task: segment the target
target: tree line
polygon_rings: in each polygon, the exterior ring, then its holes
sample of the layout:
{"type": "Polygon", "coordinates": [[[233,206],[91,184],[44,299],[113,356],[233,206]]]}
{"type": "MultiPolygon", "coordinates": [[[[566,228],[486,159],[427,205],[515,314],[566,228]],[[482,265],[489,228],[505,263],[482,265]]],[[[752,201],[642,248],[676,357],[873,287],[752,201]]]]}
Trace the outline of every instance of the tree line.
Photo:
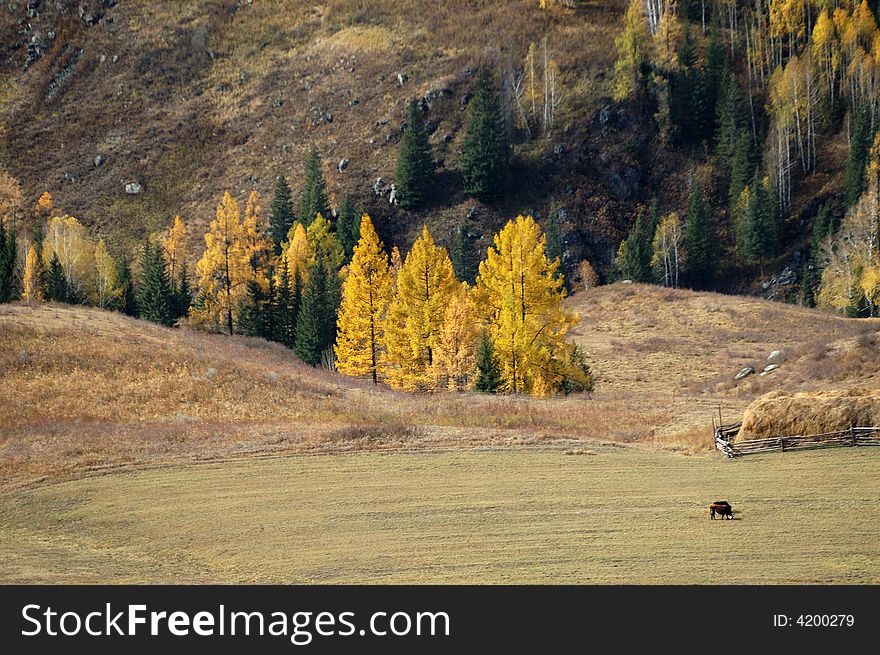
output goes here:
{"type": "Polygon", "coordinates": [[[243,207],[226,191],[204,236],[194,281],[190,279],[192,245],[186,223],[177,215],[167,230],[144,241],[133,270],[124,258],[113,259],[103,240],[94,240],[76,218],[55,210],[50,193],[43,194],[31,212],[33,230],[20,277],[15,275],[16,229],[6,221],[0,222],[0,251],[3,265],[5,301],[17,296],[14,279],[20,278],[20,296],[28,303],[44,301],[92,304],[169,326],[183,319],[196,330],[261,337],[284,344],[306,363],[372,379],[406,391],[451,389],[547,395],[591,390],[592,376],[583,354],[564,337],[578,319],[561,305],[566,294],[559,259],[546,256],[547,238],[534,218],[519,216],[498,233],[478,267],[473,284],[458,278],[450,255],[425,228],[404,258],[396,247],[387,253],[370,220],[348,198],[334,214],[329,208],[319,161],[312,153],[298,210],[294,210],[288,182],[279,176],[268,216],[263,211],[259,194],[250,192],[243,207]]]}

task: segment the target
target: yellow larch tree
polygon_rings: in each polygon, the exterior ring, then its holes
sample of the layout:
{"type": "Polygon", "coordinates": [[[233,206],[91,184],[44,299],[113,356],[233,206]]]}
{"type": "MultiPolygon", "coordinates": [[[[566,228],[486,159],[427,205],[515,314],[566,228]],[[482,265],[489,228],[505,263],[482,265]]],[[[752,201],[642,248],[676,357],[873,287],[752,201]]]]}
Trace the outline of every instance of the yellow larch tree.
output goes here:
{"type": "Polygon", "coordinates": [[[565,294],[562,277],[558,274],[559,260],[549,261],[546,255],[546,237],[531,216],[520,216],[509,222],[494,238],[494,245],[488,249],[487,256],[480,264],[477,282],[477,301],[481,316],[488,320],[488,329],[502,368],[503,389],[512,393],[527,392],[544,395],[553,391],[551,381],[559,379],[560,359],[564,360],[567,347],[564,338],[570,327],[577,323],[579,317],[565,310],[562,304],[565,294]]]}
{"type": "Polygon", "coordinates": [[[43,296],[41,285],[41,276],[42,266],[36,251],[35,245],[31,244],[28,250],[23,277],[23,297],[26,302],[32,303],[41,301],[43,296]]]}
{"type": "Polygon", "coordinates": [[[389,384],[396,388],[407,390],[426,390],[434,388],[433,365],[436,346],[443,325],[446,308],[459,286],[447,251],[435,243],[426,226],[407,256],[398,274],[394,298],[389,307],[385,324],[386,353],[384,359],[386,376],[389,384]]]}
{"type": "Polygon", "coordinates": [[[53,208],[53,198],[50,192],[46,191],[39,197],[34,209],[38,213],[42,213],[46,214],[50,213],[53,208]]]}
{"type": "Polygon", "coordinates": [[[360,239],[355,247],[342,290],[342,298],[339,313],[335,349],[337,370],[348,376],[371,376],[374,383],[378,383],[380,356],[384,341],[384,317],[391,299],[393,282],[387,255],[369,216],[364,214],[360,224],[360,239]]]}
{"type": "Polygon", "coordinates": [[[104,240],[102,238],[95,247],[94,258],[95,270],[93,294],[93,301],[95,305],[107,309],[115,307],[122,296],[122,290],[118,279],[116,263],[107,250],[104,240]]]}
{"type": "Polygon", "coordinates": [[[188,231],[184,222],[180,216],[176,215],[171,226],[163,239],[163,247],[168,270],[169,279],[173,289],[176,285],[180,272],[186,265],[188,254],[188,231]]]}
{"type": "Polygon", "coordinates": [[[242,224],[241,237],[238,241],[236,255],[237,259],[245,264],[243,271],[247,276],[246,284],[254,280],[264,292],[268,289],[268,270],[274,250],[274,245],[268,233],[268,223],[261,215],[259,196],[256,191],[251,191],[245,206],[244,218],[242,224]]]}
{"type": "Polygon", "coordinates": [[[288,240],[282,246],[282,256],[287,264],[289,280],[293,283],[294,279],[304,283],[307,277],[309,263],[313,256],[305,228],[300,222],[296,222],[291,228],[288,235],[288,240]]]}
{"type": "Polygon", "coordinates": [[[222,201],[217,206],[216,215],[204,237],[206,246],[196,268],[198,279],[198,293],[193,317],[196,323],[209,326],[213,329],[224,328],[230,334],[234,332],[240,301],[247,293],[246,276],[246,264],[237,256],[240,251],[239,243],[242,231],[240,206],[233,196],[225,191],[222,201]]]}
{"type": "Polygon", "coordinates": [[[464,390],[470,388],[475,380],[476,354],[480,323],[470,288],[466,282],[462,282],[452,297],[445,311],[443,323],[437,342],[434,360],[435,378],[450,390],[464,390]]]}
{"type": "Polygon", "coordinates": [[[340,268],[344,260],[344,251],[336,235],[331,230],[331,223],[319,212],[316,217],[308,227],[306,232],[310,249],[310,258],[308,262],[309,268],[319,262],[329,271],[336,273],[340,268]]]}

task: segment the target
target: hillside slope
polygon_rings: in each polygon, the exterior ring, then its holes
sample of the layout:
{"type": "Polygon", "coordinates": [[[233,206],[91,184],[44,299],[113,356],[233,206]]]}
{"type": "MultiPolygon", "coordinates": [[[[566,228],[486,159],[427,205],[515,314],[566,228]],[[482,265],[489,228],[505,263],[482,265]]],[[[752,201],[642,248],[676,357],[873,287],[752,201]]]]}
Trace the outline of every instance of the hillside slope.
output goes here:
{"type": "MultiPolygon", "coordinates": [[[[0,81],[6,90],[0,97],[0,163],[21,179],[30,200],[49,188],[58,206],[96,227],[121,254],[150,231],[165,226],[177,211],[198,229],[205,226],[225,188],[240,196],[254,187],[268,200],[277,174],[286,174],[298,193],[305,154],[312,143],[319,149],[335,203],[348,191],[373,212],[385,240],[407,246],[423,222],[430,223],[439,238],[446,241],[470,211],[472,233],[488,238],[501,219],[524,210],[541,216],[563,208],[573,226],[585,226],[593,237],[573,240],[573,248],[618,240],[628,212],[613,211],[615,206],[636,201],[635,186],[621,182],[636,175],[633,157],[622,154],[600,164],[598,110],[608,103],[606,77],[624,0],[583,2],[578,10],[541,11],[536,0],[425,3],[411,0],[245,2],[222,0],[157,3],[135,0],[122,3],[90,1],[60,13],[69,3],[13,2],[0,7],[0,81]],[[487,62],[497,71],[520,66],[529,44],[546,38],[562,72],[564,97],[555,133],[521,147],[514,194],[497,207],[482,206],[463,196],[457,170],[468,98],[473,90],[475,68],[487,62]],[[440,164],[437,203],[420,213],[404,212],[371,191],[377,177],[392,183],[406,100],[423,98],[435,155],[440,164]],[[124,187],[133,181],[143,186],[141,194],[127,194],[124,187]],[[348,160],[344,172],[336,164],[348,160]]],[[[618,152],[635,134],[609,130],[602,147],[618,152]]]]}
{"type": "Polygon", "coordinates": [[[283,347],[254,339],[223,337],[163,328],[116,314],[81,307],[2,305],[0,313],[0,486],[13,486],[116,467],[295,453],[442,448],[552,446],[578,452],[597,443],[624,443],[692,452],[711,448],[711,421],[720,409],[726,421],[737,418],[756,395],[772,389],[846,388],[880,382],[876,350],[878,321],[844,320],[819,312],[759,300],[620,284],[578,293],[567,302],[582,315],[573,337],[583,345],[598,381],[595,394],[546,400],[470,393],[408,395],[305,366],[283,347]],[[783,365],[765,377],[754,375],[738,384],[732,378],[746,364],[760,369],[771,350],[783,350],[783,365]]]}

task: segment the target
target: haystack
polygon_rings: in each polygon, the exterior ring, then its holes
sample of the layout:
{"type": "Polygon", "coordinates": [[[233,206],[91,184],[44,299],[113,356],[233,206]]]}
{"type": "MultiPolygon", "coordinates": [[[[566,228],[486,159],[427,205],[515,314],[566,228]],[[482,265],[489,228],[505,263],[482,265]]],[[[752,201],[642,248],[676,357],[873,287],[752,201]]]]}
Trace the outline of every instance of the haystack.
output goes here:
{"type": "Polygon", "coordinates": [[[790,393],[777,391],[766,394],[751,404],[745,413],[741,430],[737,440],[760,439],[783,436],[812,435],[845,430],[851,427],[869,427],[880,426],[880,390],[853,389],[842,391],[790,393]]]}

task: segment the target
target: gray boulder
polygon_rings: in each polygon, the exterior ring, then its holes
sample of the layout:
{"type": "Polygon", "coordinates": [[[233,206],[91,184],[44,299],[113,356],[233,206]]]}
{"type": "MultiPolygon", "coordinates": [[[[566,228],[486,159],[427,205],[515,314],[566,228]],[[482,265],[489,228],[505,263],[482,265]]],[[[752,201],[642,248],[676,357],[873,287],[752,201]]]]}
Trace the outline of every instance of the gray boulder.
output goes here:
{"type": "Polygon", "coordinates": [[[755,369],[751,366],[747,366],[740,370],[735,376],[735,380],[741,380],[755,373],[755,369]]]}
{"type": "Polygon", "coordinates": [[[765,376],[775,370],[781,367],[777,364],[771,364],[766,366],[765,366],[763,370],[760,375],[761,377],[765,376]]]}
{"type": "Polygon", "coordinates": [[[139,194],[144,190],[141,184],[137,182],[132,182],[125,185],[125,192],[130,195],[135,195],[139,194]]]}

